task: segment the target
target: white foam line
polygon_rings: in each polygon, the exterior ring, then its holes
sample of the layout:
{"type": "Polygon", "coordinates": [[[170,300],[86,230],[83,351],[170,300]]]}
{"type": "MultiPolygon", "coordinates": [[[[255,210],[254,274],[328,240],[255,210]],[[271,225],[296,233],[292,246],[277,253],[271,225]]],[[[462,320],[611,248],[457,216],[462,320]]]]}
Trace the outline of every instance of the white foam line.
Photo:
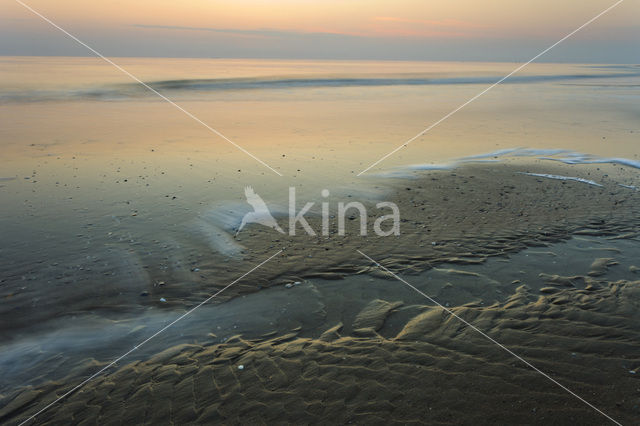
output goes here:
{"type": "Polygon", "coordinates": [[[619,183],[618,185],[625,188],[635,190],[633,191],[637,191],[640,189],[637,187],[632,185],[628,185],[622,184],[619,183]]]}
{"type": "Polygon", "coordinates": [[[487,153],[474,155],[460,158],[459,161],[465,161],[495,157],[529,157],[543,155],[548,155],[550,156],[562,154],[570,155],[572,151],[561,149],[546,149],[524,148],[508,148],[487,153]]]}
{"type": "Polygon", "coordinates": [[[356,249],[356,251],[380,268],[388,273],[398,280],[402,282],[415,291],[442,309],[446,312],[460,321],[517,359],[558,386],[584,403],[617,425],[622,426],[622,424],[617,421],[563,385],[553,378],[530,363],[476,327],[464,319],[459,316],[451,310],[442,305],[432,298],[376,261],[361,251],[356,249]]]}
{"type": "Polygon", "coordinates": [[[556,158],[552,157],[541,157],[538,159],[546,160],[563,162],[563,163],[572,165],[583,164],[617,164],[633,168],[640,169],[640,161],[623,158],[610,158],[594,156],[589,154],[584,154],[575,152],[565,157],[556,158]]]}
{"type": "Polygon", "coordinates": [[[525,172],[517,172],[520,174],[531,176],[540,177],[558,180],[569,181],[574,181],[596,186],[603,187],[603,185],[597,183],[591,180],[575,177],[571,177],[558,175],[548,174],[531,173],[525,172]]]}
{"type": "Polygon", "coordinates": [[[420,164],[403,167],[403,169],[413,170],[418,171],[441,170],[450,170],[454,169],[458,166],[458,162],[451,162],[453,163],[435,164],[420,164]]]}
{"type": "Polygon", "coordinates": [[[380,173],[375,176],[410,176],[409,174],[401,172],[406,171],[452,170],[464,164],[475,163],[499,162],[501,158],[508,159],[534,157],[541,155],[547,155],[536,158],[540,160],[561,162],[568,165],[597,164],[617,164],[633,168],[640,169],[640,161],[616,157],[600,157],[595,155],[577,152],[564,149],[544,149],[522,148],[509,148],[492,152],[459,158],[448,163],[434,164],[415,164],[406,166],[396,167],[398,171],[391,173],[380,173]],[[553,156],[563,155],[560,157],[553,156]]]}

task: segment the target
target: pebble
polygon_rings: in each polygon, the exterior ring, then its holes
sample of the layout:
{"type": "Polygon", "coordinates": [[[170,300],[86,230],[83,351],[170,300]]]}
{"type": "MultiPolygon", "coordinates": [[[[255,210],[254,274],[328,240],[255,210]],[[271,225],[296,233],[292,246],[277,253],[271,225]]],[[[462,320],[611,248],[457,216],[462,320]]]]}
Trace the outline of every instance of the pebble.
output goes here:
{"type": "Polygon", "coordinates": [[[244,369],[244,365],[238,365],[238,370],[243,370],[244,369]]]}
{"type": "Polygon", "coordinates": [[[164,298],[160,298],[160,301],[164,303],[166,303],[166,299],[164,298]]]}
{"type": "Polygon", "coordinates": [[[286,288],[288,289],[293,287],[293,284],[289,283],[288,282],[285,286],[285,288],[286,288]]]}

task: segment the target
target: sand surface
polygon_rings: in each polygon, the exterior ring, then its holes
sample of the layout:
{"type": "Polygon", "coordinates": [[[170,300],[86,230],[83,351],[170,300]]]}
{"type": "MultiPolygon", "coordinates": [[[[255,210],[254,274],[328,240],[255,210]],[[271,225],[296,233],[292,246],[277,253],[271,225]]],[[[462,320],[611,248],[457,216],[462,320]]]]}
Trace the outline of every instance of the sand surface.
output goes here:
{"type": "MultiPolygon", "coordinates": [[[[176,345],[148,359],[124,365],[108,376],[96,379],[56,408],[38,417],[42,424],[89,421],[104,424],[135,423],[154,424],[208,422],[267,424],[275,422],[406,423],[453,424],[604,424],[604,418],[437,307],[423,306],[423,312],[409,320],[396,335],[383,336],[374,331],[387,317],[389,305],[376,301],[378,315],[372,327],[345,334],[341,323],[327,330],[318,338],[303,338],[294,333],[248,340],[236,335],[220,345],[176,345]]],[[[534,302],[526,302],[527,289],[522,287],[505,303],[485,307],[467,306],[452,308],[456,314],[480,328],[624,424],[631,424],[640,415],[638,385],[640,361],[637,350],[640,298],[640,282],[620,281],[604,285],[593,283],[588,290],[554,288],[553,294],[542,295],[534,302]]],[[[72,386],[70,382],[60,381],[22,390],[0,412],[2,420],[23,416],[72,386]]],[[[362,317],[375,318],[370,305],[358,317],[353,327],[362,326],[362,317]]]]}
{"type": "MultiPolygon", "coordinates": [[[[126,228],[96,230],[73,241],[63,251],[47,246],[49,239],[27,234],[24,238],[40,238],[34,261],[8,258],[6,274],[2,284],[2,296],[8,303],[0,304],[0,332],[9,339],[16,329],[44,323],[49,319],[90,311],[105,314],[136,311],[149,306],[168,309],[191,305],[205,298],[281,249],[283,253],[220,296],[221,301],[262,288],[308,278],[340,278],[353,273],[378,272],[355,250],[360,250],[394,270],[409,273],[428,269],[443,262],[466,263],[481,262],[489,257],[518,251],[528,247],[566,239],[573,235],[636,235],[640,207],[638,191],[620,186],[636,176],[633,169],[594,166],[570,167],[545,164],[512,164],[470,165],[451,171],[418,172],[415,179],[372,179],[366,184],[384,194],[385,200],[397,202],[401,212],[401,236],[379,237],[372,233],[373,221],[384,213],[369,204],[368,237],[359,236],[359,220],[346,220],[346,236],[337,236],[337,218],[330,219],[331,235],[310,237],[299,228],[296,236],[283,235],[272,229],[252,224],[234,239],[221,230],[212,233],[204,226],[193,232],[191,223],[182,226],[181,239],[162,243],[158,241],[158,228],[175,228],[175,219],[169,217],[166,225],[156,220],[149,223],[148,235],[134,239],[126,228]],[[602,188],[574,181],[562,181],[524,175],[522,171],[579,177],[600,182],[602,188]],[[211,249],[211,239],[231,239],[238,251],[222,254],[211,249]],[[85,254],[89,242],[103,248],[89,256],[85,254]]],[[[320,232],[321,217],[308,218],[312,228],[320,232]]],[[[345,198],[331,201],[334,210],[338,201],[351,201],[345,198]]],[[[280,219],[281,226],[287,230],[286,220],[280,219]]],[[[57,244],[58,239],[50,238],[51,244],[57,244]]]]}
{"type": "MultiPolygon", "coordinates": [[[[29,325],[57,318],[90,314],[107,318],[143,312],[183,312],[277,250],[284,249],[278,257],[224,293],[217,302],[233,303],[242,296],[259,298],[261,289],[275,287],[288,294],[301,294],[296,313],[310,306],[308,321],[277,322],[252,335],[246,332],[189,344],[171,343],[165,351],[136,360],[123,360],[113,373],[96,379],[41,416],[38,422],[159,423],[219,422],[228,423],[318,422],[472,424],[604,424],[605,418],[427,300],[404,287],[355,251],[360,250],[425,290],[456,313],[520,355],[623,424],[632,424],[640,415],[640,355],[638,351],[640,287],[632,261],[638,243],[640,203],[637,192],[618,183],[630,184],[628,169],[585,166],[578,168],[537,163],[470,165],[454,170],[420,172],[412,179],[369,181],[400,206],[402,216],[400,237],[358,236],[358,219],[348,220],[347,236],[286,236],[256,225],[240,233],[235,240],[243,246],[241,259],[225,258],[195,249],[189,278],[141,261],[149,286],[144,288],[68,286],[58,292],[37,288],[20,291],[19,283],[3,285],[2,330],[13,342],[34,330],[29,325]],[[592,252],[590,247],[577,247],[556,266],[551,245],[593,237],[621,245],[592,252]],[[525,250],[536,250],[538,263],[529,266],[513,259],[525,250]],[[522,172],[581,178],[601,185],[527,175],[522,172]],[[48,299],[32,305],[34,294],[46,292],[48,299]],[[284,283],[302,283],[285,290],[284,283]],[[311,319],[319,311],[321,320],[311,319]],[[501,262],[510,272],[501,271],[501,262]]],[[[2,392],[0,421],[17,423],[78,383],[79,376],[108,362],[99,356],[85,360],[82,368],[67,375],[2,392]]],[[[319,216],[308,219],[313,229],[321,229],[319,216]]],[[[370,229],[377,212],[370,208],[370,229]]],[[[221,334],[212,323],[210,333],[221,334]]]]}

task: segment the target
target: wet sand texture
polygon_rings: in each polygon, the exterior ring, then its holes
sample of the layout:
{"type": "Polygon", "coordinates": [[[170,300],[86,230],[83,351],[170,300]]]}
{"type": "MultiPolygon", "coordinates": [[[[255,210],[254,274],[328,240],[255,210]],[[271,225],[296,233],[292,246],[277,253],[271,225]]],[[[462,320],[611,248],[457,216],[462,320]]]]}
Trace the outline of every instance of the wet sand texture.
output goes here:
{"type": "MultiPolygon", "coordinates": [[[[245,340],[239,335],[222,344],[206,346],[184,344],[168,349],[146,361],[127,364],[108,376],[96,379],[63,403],[38,417],[40,425],[87,421],[102,424],[136,423],[153,424],[207,422],[267,424],[282,422],[396,423],[465,424],[606,424],[605,418],[438,308],[425,306],[424,312],[409,320],[397,335],[360,337],[341,334],[339,325],[315,339],[297,337],[295,332],[272,338],[245,340]]],[[[524,285],[507,302],[488,307],[466,306],[452,308],[455,313],[486,332],[623,424],[633,424],[640,414],[638,388],[640,367],[637,338],[640,327],[640,282],[621,281],[599,284],[589,290],[559,289],[556,293],[543,295],[529,303],[524,285]]],[[[0,411],[0,420],[12,424],[72,385],[55,382],[18,392],[10,403],[0,411]]],[[[358,320],[375,317],[375,324],[389,313],[389,306],[378,300],[364,309],[358,320]]]]}
{"type": "MultiPolygon", "coordinates": [[[[239,282],[218,298],[224,300],[271,286],[313,278],[340,279],[352,273],[380,274],[355,251],[360,250],[396,272],[417,273],[443,263],[465,264],[482,262],[490,257],[513,253],[532,246],[542,246],[578,235],[593,235],[633,237],[639,234],[640,193],[620,186],[609,177],[614,171],[588,166],[578,169],[569,166],[494,164],[488,165],[468,165],[453,171],[418,172],[415,179],[386,180],[378,185],[389,191],[389,200],[398,203],[401,213],[401,236],[379,237],[372,233],[360,238],[358,220],[346,220],[346,236],[336,235],[337,219],[330,219],[330,236],[309,236],[299,228],[296,236],[284,235],[260,225],[250,225],[238,235],[237,242],[245,246],[241,256],[230,258],[211,251],[196,239],[181,241],[183,249],[191,248],[198,256],[190,261],[199,267],[180,274],[164,267],[169,260],[144,258],[148,250],[143,244],[127,250],[126,256],[136,272],[133,276],[115,276],[109,271],[74,271],[73,281],[82,285],[60,283],[46,284],[57,272],[53,271],[26,286],[20,278],[31,271],[13,271],[2,287],[2,294],[7,303],[0,304],[0,322],[13,330],[45,322],[50,318],[90,311],[111,315],[148,306],[171,309],[192,306],[233,281],[241,274],[283,248],[283,253],[252,274],[252,280],[239,282]],[[521,171],[580,176],[600,182],[602,187],[571,181],[560,181],[525,175],[521,171]]],[[[373,206],[369,206],[369,231],[381,213],[373,206]]],[[[310,226],[318,232],[321,228],[321,217],[309,217],[310,226]]],[[[281,219],[281,227],[288,225],[281,219]]]]}
{"type": "MultiPolygon", "coordinates": [[[[354,316],[353,324],[335,325],[316,339],[280,330],[278,337],[248,340],[239,335],[221,344],[176,346],[146,361],[133,362],[106,376],[95,380],[38,419],[45,424],[76,422],[165,424],[194,422],[253,423],[295,422],[479,424],[604,424],[606,419],[511,356],[416,294],[416,303],[425,305],[398,330],[384,326],[404,308],[393,299],[375,300],[354,316]]],[[[257,263],[283,246],[283,254],[224,295],[223,300],[274,285],[316,277],[339,279],[354,273],[388,277],[355,252],[358,248],[410,281],[415,274],[442,264],[470,264],[581,235],[597,235],[626,239],[638,237],[638,193],[608,180],[604,170],[541,166],[483,165],[448,171],[422,173],[417,179],[397,182],[392,198],[403,210],[401,237],[349,237],[357,232],[347,229],[347,237],[287,237],[255,225],[237,239],[247,247],[244,261],[257,263]],[[520,171],[577,176],[599,182],[603,187],[524,175],[520,171]]],[[[621,422],[632,425],[640,415],[639,373],[640,281],[602,281],[602,277],[615,262],[609,258],[596,259],[587,275],[567,276],[540,273],[542,284],[533,291],[523,283],[508,300],[487,307],[474,303],[452,308],[455,312],[621,422]]],[[[165,296],[169,303],[156,305],[176,309],[196,303],[234,279],[246,263],[230,261],[220,269],[220,260],[210,256],[200,264],[199,279],[189,285],[149,268],[152,281],[167,284],[148,288],[150,302],[165,296]]],[[[0,410],[0,420],[11,424],[29,415],[78,382],[72,379],[15,391],[0,410]]],[[[3,308],[1,317],[38,321],[60,314],[57,307],[63,299],[78,312],[88,309],[80,292],[53,296],[51,303],[32,308],[18,291],[3,308]]],[[[90,305],[113,312],[141,305],[137,288],[133,304],[121,302],[128,296],[105,293],[90,305]]],[[[318,218],[309,221],[318,230],[318,218]]]]}

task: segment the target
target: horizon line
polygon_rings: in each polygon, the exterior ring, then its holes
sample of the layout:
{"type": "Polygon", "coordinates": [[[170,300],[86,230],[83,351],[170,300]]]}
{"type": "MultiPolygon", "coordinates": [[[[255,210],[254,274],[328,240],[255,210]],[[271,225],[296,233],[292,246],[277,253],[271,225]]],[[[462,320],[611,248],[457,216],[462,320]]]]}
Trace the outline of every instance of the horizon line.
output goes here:
{"type": "MultiPolygon", "coordinates": [[[[458,59],[422,59],[362,58],[354,57],[355,58],[310,57],[289,57],[267,56],[263,57],[247,56],[151,56],[129,55],[109,55],[113,58],[142,59],[188,59],[211,60],[254,60],[303,61],[336,61],[343,62],[350,61],[373,62],[429,62],[434,63],[438,62],[443,63],[459,62],[490,63],[518,63],[521,61],[515,60],[510,61],[500,60],[458,59]]],[[[638,62],[592,62],[548,60],[546,61],[537,61],[538,64],[566,64],[589,65],[640,65],[638,62]]],[[[0,58],[25,58],[29,57],[36,58],[96,58],[92,55],[60,55],[6,54],[0,53],[0,58]]]]}

